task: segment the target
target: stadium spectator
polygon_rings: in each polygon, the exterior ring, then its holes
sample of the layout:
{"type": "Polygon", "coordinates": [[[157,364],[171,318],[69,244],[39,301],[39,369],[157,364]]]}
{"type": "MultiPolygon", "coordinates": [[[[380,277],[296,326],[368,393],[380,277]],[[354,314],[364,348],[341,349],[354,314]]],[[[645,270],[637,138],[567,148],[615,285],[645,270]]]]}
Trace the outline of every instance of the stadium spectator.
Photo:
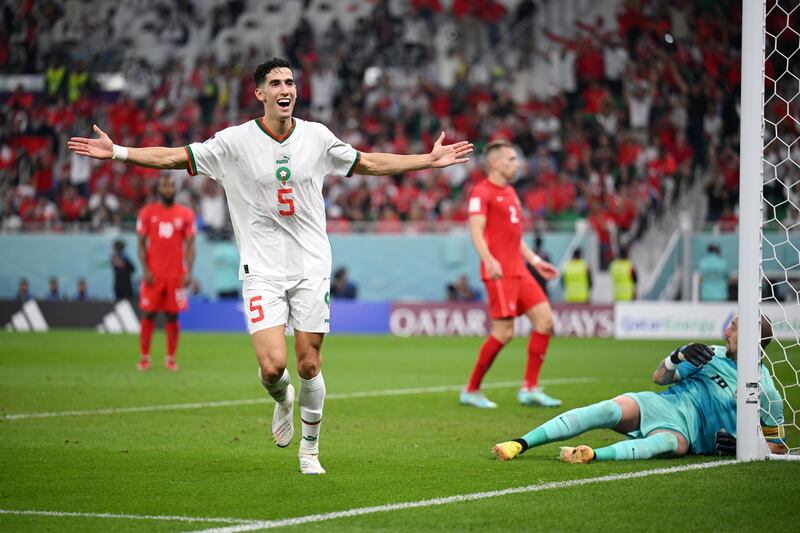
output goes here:
{"type": "Polygon", "coordinates": [[[133,301],[134,294],[132,280],[133,273],[135,272],[135,266],[125,251],[126,245],[123,240],[118,239],[113,242],[112,249],[111,261],[113,272],[113,282],[115,301],[119,301],[125,299],[133,301]]]}
{"type": "Polygon", "coordinates": [[[45,301],[61,301],[63,298],[60,292],[58,278],[54,276],[50,276],[48,283],[48,291],[45,297],[45,301]]]}
{"type": "Polygon", "coordinates": [[[87,302],[91,300],[88,290],[87,282],[86,282],[85,278],[78,278],[76,285],[76,291],[72,301],[81,302],[87,302]]]}
{"type": "Polygon", "coordinates": [[[479,291],[471,286],[466,275],[462,274],[453,282],[448,284],[446,288],[447,297],[447,301],[452,302],[472,302],[480,299],[480,291],[479,291]]]}
{"type": "Polygon", "coordinates": [[[187,297],[190,305],[196,303],[203,303],[208,301],[208,298],[203,293],[199,281],[193,277],[189,284],[187,297]]]}
{"type": "MultiPolygon", "coordinates": [[[[539,257],[544,261],[548,263],[552,263],[550,255],[545,249],[543,243],[543,238],[537,233],[534,238],[532,250],[539,257]]],[[[537,269],[526,263],[526,268],[533,276],[546,296],[549,296],[547,287],[548,283],[546,279],[541,275],[537,269]]]]}
{"type": "MultiPolygon", "coordinates": [[[[511,460],[533,447],[574,437],[592,429],[608,428],[628,436],[627,440],[594,450],[587,446],[561,447],[560,459],[568,463],[587,463],[595,461],[647,459],[661,457],[679,457],[689,454],[736,454],[736,396],[730,392],[736,388],[737,379],[736,364],[738,352],[738,316],[725,331],[726,346],[708,346],[696,342],[676,349],[658,366],[653,375],[654,384],[670,386],[661,392],[626,393],[615,398],[572,410],[553,418],[520,438],[494,445],[493,452],[498,460],[511,460]]],[[[783,402],[766,365],[760,366],[760,419],[764,435],[776,435],[783,421],[783,402]]],[[[761,347],[765,349],[772,337],[772,329],[766,317],[761,318],[761,347]]],[[[772,453],[788,453],[785,445],[777,438],[766,441],[772,453]]]]}
{"type": "Polygon", "coordinates": [[[27,278],[21,278],[18,284],[18,288],[16,296],[16,301],[19,303],[23,303],[33,298],[30,292],[29,283],[27,278]]]}
{"type": "Polygon", "coordinates": [[[637,273],[635,268],[629,257],[629,252],[627,247],[623,246],[620,250],[619,256],[613,260],[609,266],[613,289],[613,297],[614,301],[631,301],[636,299],[636,293],[637,273]]]}
{"type": "Polygon", "coordinates": [[[348,270],[344,267],[340,267],[335,271],[331,285],[330,296],[335,299],[342,299],[353,300],[357,299],[357,287],[349,278],[348,270]]]}
{"type": "Polygon", "coordinates": [[[573,253],[572,258],[564,264],[562,272],[562,281],[564,292],[564,301],[568,303],[585,304],[589,302],[591,293],[592,283],[592,279],[588,264],[582,257],[582,252],[580,248],[576,248],[573,253]]]}
{"type": "Polygon", "coordinates": [[[730,274],[726,260],[722,257],[719,245],[715,244],[710,244],[707,249],[707,253],[700,260],[698,264],[698,273],[700,276],[700,299],[703,301],[728,301],[728,292],[729,278],[730,274]]]}
{"type": "Polygon", "coordinates": [[[533,325],[527,351],[527,364],[523,385],[516,396],[521,405],[555,407],[562,402],[546,394],[539,385],[539,375],[547,350],[553,326],[552,311],[546,296],[524,265],[528,263],[537,268],[545,279],[552,279],[559,272],[554,266],[535,255],[522,239],[521,205],[517,194],[509,184],[516,174],[520,163],[516,152],[509,142],[499,139],[489,144],[484,151],[488,177],[473,187],[469,200],[469,224],[471,239],[481,261],[480,272],[488,294],[491,331],[480,349],[477,361],[459,398],[460,404],[480,408],[496,408],[497,404],[488,399],[480,390],[482,381],[498,354],[513,337],[515,318],[524,313],[533,325]]]}

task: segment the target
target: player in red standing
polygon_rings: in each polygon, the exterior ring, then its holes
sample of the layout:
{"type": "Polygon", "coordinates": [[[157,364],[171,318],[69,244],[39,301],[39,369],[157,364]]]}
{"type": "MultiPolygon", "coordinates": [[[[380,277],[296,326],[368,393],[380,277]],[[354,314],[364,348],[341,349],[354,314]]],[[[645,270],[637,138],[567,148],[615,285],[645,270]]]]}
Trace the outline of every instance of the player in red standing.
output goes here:
{"type": "Polygon", "coordinates": [[[158,186],[159,201],[144,206],[139,214],[137,225],[139,258],[144,270],[140,293],[140,307],[144,314],[141,322],[140,341],[141,359],[136,367],[144,372],[150,368],[150,348],[156,313],[163,312],[166,318],[167,349],[165,367],[173,372],[178,369],[175,359],[179,334],[178,313],[187,309],[186,287],[189,283],[195,256],[194,238],[196,231],[194,214],[190,208],[175,203],[176,186],[171,175],[161,175],[158,186]]]}
{"type": "Polygon", "coordinates": [[[538,385],[538,377],[546,352],[553,326],[552,310],[545,294],[524,265],[529,262],[547,281],[559,273],[556,268],[536,255],[523,241],[521,205],[515,190],[509,184],[516,174],[519,166],[517,155],[511,144],[505,141],[495,141],[488,144],[485,151],[488,178],[477,184],[470,195],[468,208],[470,231],[473,244],[481,260],[481,276],[486,286],[492,323],[491,332],[481,347],[478,358],[467,385],[460,395],[460,404],[483,408],[495,408],[497,404],[489,400],[480,391],[481,382],[499,352],[513,337],[515,317],[525,313],[532,322],[533,329],[528,346],[527,366],[523,385],[518,394],[518,400],[522,405],[559,406],[562,402],[547,395],[538,385]]]}

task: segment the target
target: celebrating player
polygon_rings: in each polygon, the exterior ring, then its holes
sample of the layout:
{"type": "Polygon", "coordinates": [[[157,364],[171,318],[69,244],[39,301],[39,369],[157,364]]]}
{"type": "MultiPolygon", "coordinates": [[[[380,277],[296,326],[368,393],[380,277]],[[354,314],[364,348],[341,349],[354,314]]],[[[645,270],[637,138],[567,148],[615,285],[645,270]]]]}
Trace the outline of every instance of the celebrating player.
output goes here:
{"type": "MultiPolygon", "coordinates": [[[[662,362],[653,374],[653,381],[660,385],[672,385],[662,392],[627,393],[615,398],[566,412],[536,428],[521,438],[495,445],[492,451],[499,460],[511,460],[532,447],[573,437],[591,429],[609,428],[627,435],[632,439],[594,450],[588,446],[562,447],[559,456],[567,463],[588,463],[594,460],[622,460],[658,457],[678,457],[688,454],[735,454],[738,317],[731,322],[725,332],[726,346],[708,346],[696,343],[676,349],[662,362]]],[[[783,401],[773,383],[769,370],[761,365],[761,420],[764,436],[774,438],[767,443],[773,453],[786,453],[786,448],[778,439],[783,418],[783,401]]],[[[761,347],[766,347],[772,337],[772,329],[768,320],[761,316],[761,347]]]]}
{"type": "Polygon", "coordinates": [[[489,301],[489,313],[492,320],[491,332],[480,348],[479,356],[466,387],[460,394],[460,404],[483,408],[495,408],[496,404],[485,397],[480,391],[481,382],[499,352],[513,337],[515,317],[525,313],[534,325],[528,345],[527,364],[523,386],[518,393],[518,400],[522,405],[558,406],[562,402],[547,395],[538,385],[539,373],[544,360],[553,326],[552,311],[546,295],[525,266],[527,260],[547,281],[559,273],[556,268],[536,255],[522,239],[522,224],[521,205],[515,190],[509,184],[516,174],[519,164],[516,152],[507,141],[495,141],[487,145],[485,152],[488,177],[473,188],[468,204],[470,232],[473,244],[481,260],[481,276],[486,287],[489,301]]]}
{"type": "Polygon", "coordinates": [[[178,313],[187,309],[186,287],[190,280],[195,254],[194,238],[196,231],[194,214],[188,207],[175,203],[175,184],[171,175],[162,175],[159,181],[158,188],[159,201],[147,205],[142,208],[137,219],[138,253],[144,271],[140,292],[140,307],[144,314],[140,331],[140,360],[136,368],[144,372],[150,368],[150,349],[155,317],[158,312],[164,312],[166,320],[167,349],[165,367],[174,372],[179,368],[175,361],[179,335],[178,313]]]}
{"type": "Polygon", "coordinates": [[[98,139],[72,138],[68,148],[79,154],[102,159],[115,158],[146,167],[188,169],[189,173],[209,175],[224,186],[241,257],[240,273],[251,338],[258,361],[261,382],[276,403],[271,429],[276,445],[286,447],[294,435],[293,416],[294,392],[287,369],[287,352],[284,329],[288,322],[294,327],[297,370],[300,377],[299,401],[303,433],[299,451],[301,473],[324,474],[318,455],[318,439],[326,388],[320,371],[322,338],[329,329],[329,281],[331,269],[331,251],[326,232],[322,184],[324,176],[390,175],[428,168],[439,168],[466,162],[473,146],[465,141],[443,146],[443,132],[430,153],[418,155],[362,153],[335,137],[324,125],[292,117],[297,95],[292,69],[287,61],[276,58],[259,65],[255,72],[255,96],[264,106],[264,116],[221,131],[203,143],[195,143],[183,148],[127,148],[114,145],[107,135],[95,126],[98,139]]]}

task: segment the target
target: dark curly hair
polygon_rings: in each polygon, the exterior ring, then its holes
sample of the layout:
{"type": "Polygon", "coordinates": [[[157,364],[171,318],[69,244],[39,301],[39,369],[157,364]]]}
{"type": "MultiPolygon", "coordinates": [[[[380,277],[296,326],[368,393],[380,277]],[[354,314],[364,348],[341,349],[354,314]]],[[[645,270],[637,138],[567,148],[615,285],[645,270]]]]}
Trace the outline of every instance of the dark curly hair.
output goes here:
{"type": "Polygon", "coordinates": [[[257,67],[254,73],[254,80],[258,88],[264,83],[268,74],[273,70],[279,68],[287,68],[293,70],[290,64],[287,60],[280,58],[274,57],[266,61],[257,67]]]}

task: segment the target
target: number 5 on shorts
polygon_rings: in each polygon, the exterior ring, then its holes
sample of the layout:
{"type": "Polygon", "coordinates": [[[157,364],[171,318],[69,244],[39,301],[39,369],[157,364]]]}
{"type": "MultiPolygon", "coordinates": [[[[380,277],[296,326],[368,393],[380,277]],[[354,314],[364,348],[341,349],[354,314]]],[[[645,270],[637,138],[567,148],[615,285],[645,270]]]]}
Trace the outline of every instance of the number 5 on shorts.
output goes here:
{"type": "Polygon", "coordinates": [[[259,295],[250,298],[249,303],[249,309],[251,313],[257,313],[256,316],[250,316],[251,323],[255,323],[259,322],[264,319],[264,315],[263,308],[258,302],[260,302],[262,297],[259,295]]]}

